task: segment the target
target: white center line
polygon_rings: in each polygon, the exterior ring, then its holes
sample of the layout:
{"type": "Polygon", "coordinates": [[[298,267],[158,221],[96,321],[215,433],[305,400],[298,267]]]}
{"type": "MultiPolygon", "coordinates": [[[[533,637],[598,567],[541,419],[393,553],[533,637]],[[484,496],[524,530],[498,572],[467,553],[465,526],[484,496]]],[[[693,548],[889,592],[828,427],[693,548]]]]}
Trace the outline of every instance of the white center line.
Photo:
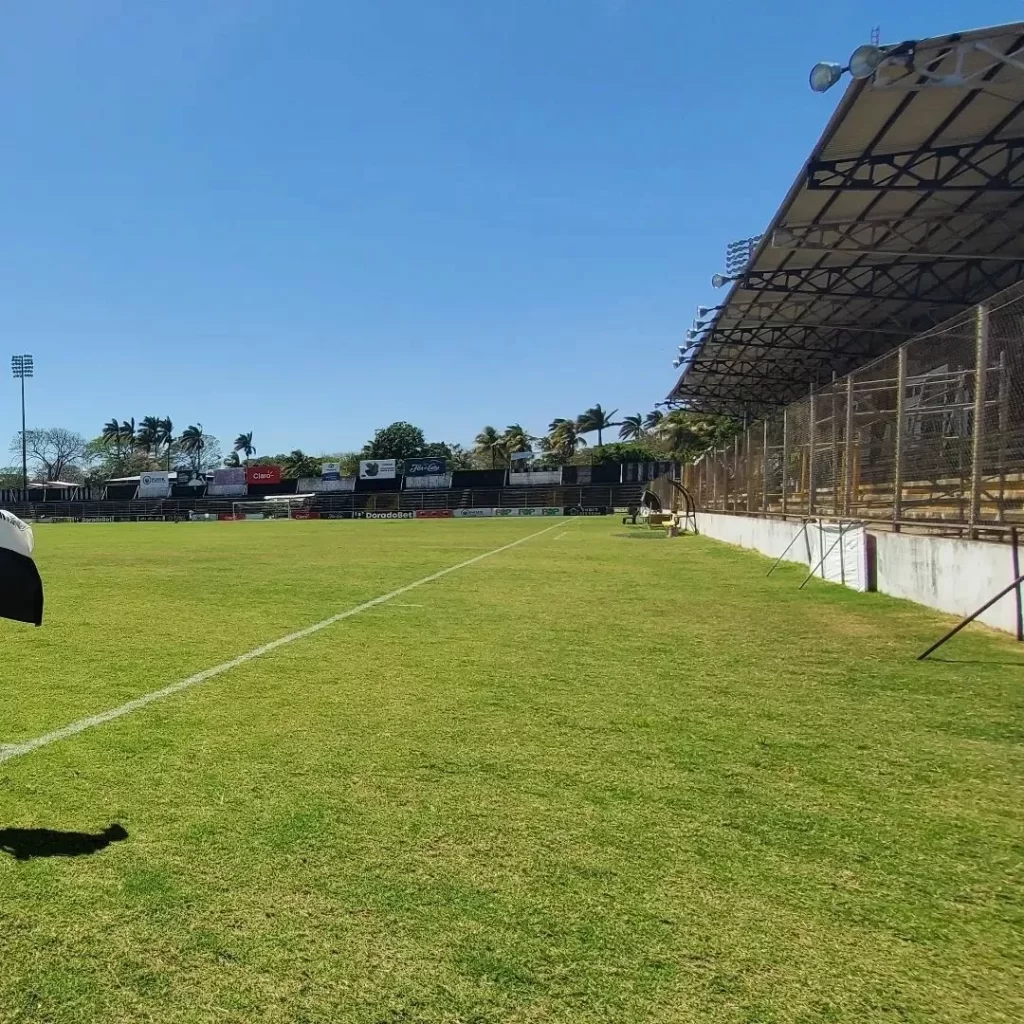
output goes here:
{"type": "Polygon", "coordinates": [[[282,647],[317,633],[341,621],[383,604],[424,585],[511,549],[558,528],[564,524],[556,524],[441,570],[309,626],[269,642],[229,660],[162,688],[142,695],[124,704],[75,721],[54,731],[20,743],[0,745],[0,764],[8,761],[132,713],[158,701],[200,684],[282,647]]]}

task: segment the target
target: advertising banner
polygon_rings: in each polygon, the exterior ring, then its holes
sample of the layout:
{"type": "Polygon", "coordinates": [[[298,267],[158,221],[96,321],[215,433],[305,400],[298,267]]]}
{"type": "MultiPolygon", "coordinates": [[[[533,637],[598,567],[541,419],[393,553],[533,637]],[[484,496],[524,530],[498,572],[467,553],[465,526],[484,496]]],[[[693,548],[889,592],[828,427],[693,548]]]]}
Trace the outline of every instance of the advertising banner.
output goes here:
{"type": "Polygon", "coordinates": [[[276,465],[264,465],[249,466],[245,470],[245,482],[248,484],[280,484],[282,477],[282,470],[280,466],[276,465]]]}
{"type": "Polygon", "coordinates": [[[321,468],[321,478],[325,481],[335,481],[341,478],[341,468],[340,463],[330,463],[324,462],[321,468]]]}
{"type": "Polygon", "coordinates": [[[419,510],[415,512],[415,519],[430,519],[453,518],[453,511],[449,509],[428,509],[424,510],[419,510]]]}
{"type": "Polygon", "coordinates": [[[241,513],[218,513],[218,521],[242,521],[247,517],[241,513]]]}
{"type": "Polygon", "coordinates": [[[213,477],[208,489],[208,495],[213,496],[242,496],[246,495],[245,468],[238,467],[218,469],[213,472],[213,477]]]}
{"type": "Polygon", "coordinates": [[[492,510],[495,517],[537,517],[560,516],[564,513],[562,507],[526,507],[524,508],[496,508],[492,510]]]}
{"type": "Polygon", "coordinates": [[[170,482],[170,474],[166,472],[145,472],[140,475],[139,498],[165,498],[169,496],[170,482]]]}
{"type": "Polygon", "coordinates": [[[393,459],[373,460],[359,461],[359,478],[365,480],[386,480],[395,479],[397,474],[397,462],[393,459]]]}
{"type": "Polygon", "coordinates": [[[353,518],[359,519],[410,520],[416,518],[416,514],[413,510],[405,511],[365,511],[361,510],[352,512],[353,518]]]}
{"type": "Polygon", "coordinates": [[[196,522],[210,522],[218,520],[218,515],[215,513],[202,513],[193,511],[189,511],[189,521],[196,522]]]}
{"type": "Polygon", "coordinates": [[[536,453],[529,451],[525,451],[521,452],[515,452],[510,455],[510,461],[517,462],[523,462],[532,460],[536,457],[536,453]]]}
{"type": "Polygon", "coordinates": [[[175,482],[176,486],[183,487],[187,486],[198,491],[207,486],[207,477],[205,471],[182,470],[177,470],[175,482]]]}
{"type": "Polygon", "coordinates": [[[564,515],[569,516],[600,516],[608,514],[610,510],[606,507],[602,506],[586,506],[577,505],[564,507],[564,515]]]}
{"type": "Polygon", "coordinates": [[[408,477],[443,476],[447,473],[446,458],[425,458],[423,459],[407,459],[404,463],[404,475],[408,477]]]}
{"type": "Polygon", "coordinates": [[[350,492],[355,489],[356,477],[340,477],[331,479],[327,477],[300,477],[297,482],[297,492],[301,494],[308,493],[350,492]]]}
{"type": "Polygon", "coordinates": [[[308,509],[296,509],[292,511],[292,518],[296,520],[311,520],[318,519],[322,516],[319,511],[308,509]]]}
{"type": "Polygon", "coordinates": [[[525,472],[510,472],[508,480],[509,486],[525,487],[530,486],[557,486],[561,484],[562,473],[561,468],[549,470],[533,470],[525,472]]]}
{"type": "Polygon", "coordinates": [[[455,518],[488,518],[495,516],[495,510],[492,508],[462,508],[452,511],[455,518]]]}
{"type": "Polygon", "coordinates": [[[404,481],[405,489],[438,490],[446,490],[450,488],[451,484],[451,478],[450,474],[440,474],[442,475],[420,476],[406,476],[404,481]]]}
{"type": "Polygon", "coordinates": [[[352,510],[337,510],[335,511],[325,511],[320,513],[320,518],[326,520],[346,520],[351,519],[355,516],[352,510]]]}

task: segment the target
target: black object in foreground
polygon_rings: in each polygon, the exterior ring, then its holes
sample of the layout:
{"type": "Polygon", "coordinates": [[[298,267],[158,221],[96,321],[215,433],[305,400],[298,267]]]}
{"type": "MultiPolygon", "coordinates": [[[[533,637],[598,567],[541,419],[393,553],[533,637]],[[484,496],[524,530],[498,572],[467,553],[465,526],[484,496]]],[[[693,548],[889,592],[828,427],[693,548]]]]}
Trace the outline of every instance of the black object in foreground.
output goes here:
{"type": "Polygon", "coordinates": [[[0,509],[0,617],[41,626],[43,611],[43,585],[33,558],[34,538],[32,528],[9,512],[0,509]]]}
{"type": "Polygon", "coordinates": [[[0,829],[0,851],[8,853],[20,861],[40,857],[73,857],[94,854],[108,847],[111,843],[124,840],[129,836],[121,824],[114,823],[98,834],[37,828],[12,828],[0,829]]]}

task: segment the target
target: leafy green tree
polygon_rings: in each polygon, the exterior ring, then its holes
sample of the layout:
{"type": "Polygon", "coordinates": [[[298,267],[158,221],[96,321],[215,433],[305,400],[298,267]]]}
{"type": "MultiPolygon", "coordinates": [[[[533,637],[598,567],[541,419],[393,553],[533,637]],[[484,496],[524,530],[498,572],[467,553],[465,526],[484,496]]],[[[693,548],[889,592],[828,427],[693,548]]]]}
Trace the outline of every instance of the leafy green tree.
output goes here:
{"type": "Polygon", "coordinates": [[[644,426],[647,431],[651,431],[657,428],[657,427],[664,417],[664,415],[660,410],[656,409],[647,413],[644,418],[644,426]]]}
{"type": "Polygon", "coordinates": [[[301,449],[296,449],[285,455],[282,461],[283,474],[289,478],[310,477],[321,476],[321,462],[320,458],[305,454],[301,449]]]}
{"type": "Polygon", "coordinates": [[[580,414],[577,420],[577,427],[580,433],[585,434],[597,432],[598,436],[598,446],[603,445],[603,432],[620,424],[613,419],[618,410],[606,411],[599,403],[580,414]]]}
{"type": "Polygon", "coordinates": [[[368,460],[395,459],[407,459],[421,457],[426,445],[423,430],[404,421],[398,421],[376,431],[372,440],[367,443],[362,450],[362,458],[368,460]]]}
{"type": "Polygon", "coordinates": [[[240,468],[242,464],[237,450],[233,450],[224,458],[224,466],[227,468],[240,468]]]}
{"type": "Polygon", "coordinates": [[[592,449],[589,455],[589,461],[595,465],[610,462],[633,462],[656,461],[667,457],[652,446],[642,441],[629,443],[617,442],[611,442],[598,448],[592,449]]]}
{"type": "Polygon", "coordinates": [[[474,451],[489,461],[492,469],[496,468],[499,459],[504,461],[506,454],[503,445],[503,437],[493,426],[487,425],[479,432],[474,441],[474,451]]]}
{"type": "Polygon", "coordinates": [[[732,417],[692,412],[684,410],[673,410],[661,419],[653,436],[662,450],[678,461],[688,461],[698,456],[709,449],[720,447],[732,440],[734,436],[742,430],[742,424],[732,417]]]}

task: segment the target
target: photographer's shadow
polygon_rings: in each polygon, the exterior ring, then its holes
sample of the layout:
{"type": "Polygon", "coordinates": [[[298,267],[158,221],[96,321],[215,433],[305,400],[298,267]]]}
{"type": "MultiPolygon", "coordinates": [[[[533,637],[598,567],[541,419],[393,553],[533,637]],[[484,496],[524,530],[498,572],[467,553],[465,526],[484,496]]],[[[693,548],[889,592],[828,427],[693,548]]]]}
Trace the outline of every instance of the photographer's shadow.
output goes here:
{"type": "Polygon", "coordinates": [[[111,843],[125,840],[129,833],[119,824],[115,823],[98,833],[53,830],[44,828],[10,828],[0,829],[0,853],[7,853],[21,862],[39,857],[74,857],[91,855],[106,849],[111,843]]]}

